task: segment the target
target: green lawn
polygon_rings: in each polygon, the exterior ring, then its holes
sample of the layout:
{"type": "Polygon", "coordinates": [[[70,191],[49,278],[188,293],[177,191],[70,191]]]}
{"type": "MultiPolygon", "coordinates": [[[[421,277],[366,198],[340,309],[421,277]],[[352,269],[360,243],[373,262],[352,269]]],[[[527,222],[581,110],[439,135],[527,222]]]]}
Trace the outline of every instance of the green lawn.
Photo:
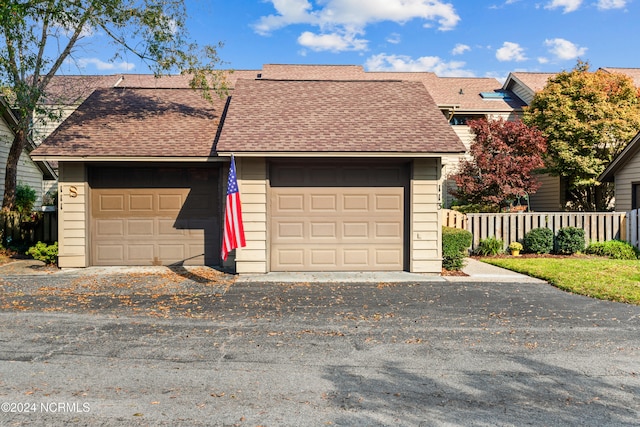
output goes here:
{"type": "Polygon", "coordinates": [[[480,259],[481,261],[538,278],[545,280],[557,287],[567,291],[600,299],[629,303],[640,305],[640,261],[614,260],[605,258],[593,257],[558,258],[518,258],[514,257],[504,258],[494,258],[489,257],[480,259]]]}

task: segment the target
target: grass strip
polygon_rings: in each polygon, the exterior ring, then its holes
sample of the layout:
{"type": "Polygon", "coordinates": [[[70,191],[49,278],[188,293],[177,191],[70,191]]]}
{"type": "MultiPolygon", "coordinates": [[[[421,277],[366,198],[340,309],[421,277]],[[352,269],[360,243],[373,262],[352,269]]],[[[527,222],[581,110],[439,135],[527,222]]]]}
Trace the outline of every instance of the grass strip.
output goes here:
{"type": "Polygon", "coordinates": [[[595,257],[565,258],[518,258],[514,257],[506,258],[499,258],[485,257],[481,261],[547,281],[560,289],[574,293],[600,299],[640,305],[640,261],[616,260],[595,257]]]}

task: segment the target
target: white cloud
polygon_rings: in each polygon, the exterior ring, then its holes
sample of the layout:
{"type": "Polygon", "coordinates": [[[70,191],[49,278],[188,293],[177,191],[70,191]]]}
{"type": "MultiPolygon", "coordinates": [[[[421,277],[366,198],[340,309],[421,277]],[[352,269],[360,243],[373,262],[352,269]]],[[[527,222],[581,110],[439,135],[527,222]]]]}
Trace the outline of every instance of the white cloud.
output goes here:
{"type": "Polygon", "coordinates": [[[551,0],[545,7],[545,9],[551,9],[564,8],[563,13],[567,13],[575,11],[581,6],[583,0],[551,0]]]}
{"type": "Polygon", "coordinates": [[[620,9],[626,7],[628,0],[598,0],[597,6],[599,10],[620,9]]]}
{"type": "Polygon", "coordinates": [[[401,41],[401,35],[397,33],[393,33],[389,35],[386,40],[388,43],[395,44],[399,44],[401,41]]]}
{"type": "Polygon", "coordinates": [[[457,43],[451,53],[453,54],[451,55],[460,55],[467,51],[469,51],[471,50],[470,46],[463,44],[457,43]]]}
{"type": "Polygon", "coordinates": [[[538,57],[537,59],[538,63],[543,64],[547,64],[549,61],[549,59],[545,57],[538,57]]]}
{"type": "Polygon", "coordinates": [[[545,40],[545,45],[550,47],[549,52],[556,56],[559,59],[564,60],[568,60],[575,59],[585,54],[588,49],[584,47],[580,47],[573,43],[567,40],[560,38],[553,39],[549,39],[545,40]]]}
{"type": "Polygon", "coordinates": [[[77,66],[82,69],[89,66],[93,66],[101,71],[109,70],[116,71],[130,71],[135,68],[135,64],[126,62],[120,62],[116,63],[103,61],[97,58],[81,58],[76,61],[77,66]]]}
{"type": "Polygon", "coordinates": [[[524,61],[528,58],[524,55],[524,50],[519,44],[511,42],[504,42],[501,48],[497,49],[496,53],[496,57],[498,60],[503,62],[508,61],[524,61]]]}
{"type": "Polygon", "coordinates": [[[438,29],[444,31],[453,29],[461,19],[451,3],[446,3],[442,0],[288,0],[270,0],[277,13],[262,17],[252,26],[258,34],[267,35],[276,30],[294,24],[304,24],[318,27],[323,35],[333,33],[346,34],[350,32],[363,34],[367,25],[379,22],[389,21],[401,24],[416,19],[424,21],[423,26],[429,27],[437,23],[438,29]]]}
{"type": "Polygon", "coordinates": [[[315,51],[328,51],[337,52],[359,50],[366,50],[367,46],[367,40],[356,38],[356,34],[341,34],[337,33],[315,34],[307,31],[302,33],[298,39],[298,43],[303,46],[315,51]]]}
{"type": "Polygon", "coordinates": [[[388,55],[383,53],[372,56],[365,61],[365,68],[370,71],[385,71],[408,72],[433,72],[439,76],[444,77],[449,77],[453,76],[460,77],[472,77],[475,75],[470,71],[461,68],[467,65],[463,61],[455,61],[447,62],[438,57],[433,56],[421,57],[416,59],[403,55],[388,55]]]}

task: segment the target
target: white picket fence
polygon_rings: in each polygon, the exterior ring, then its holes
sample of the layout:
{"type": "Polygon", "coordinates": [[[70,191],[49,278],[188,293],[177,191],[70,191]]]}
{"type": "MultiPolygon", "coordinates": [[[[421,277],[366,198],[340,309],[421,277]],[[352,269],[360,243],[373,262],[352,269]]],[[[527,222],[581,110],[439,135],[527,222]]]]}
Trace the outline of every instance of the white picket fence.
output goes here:
{"type": "Polygon", "coordinates": [[[635,216],[622,212],[599,212],[593,213],[579,212],[491,213],[478,213],[466,214],[466,218],[462,218],[459,213],[452,214],[447,210],[443,210],[443,225],[465,229],[471,232],[473,236],[472,250],[478,245],[481,239],[492,237],[503,240],[505,250],[510,242],[522,241],[526,233],[535,228],[547,227],[552,230],[555,235],[560,228],[570,226],[585,229],[585,243],[618,239],[638,243],[638,228],[639,218],[638,211],[634,211],[635,216]]]}

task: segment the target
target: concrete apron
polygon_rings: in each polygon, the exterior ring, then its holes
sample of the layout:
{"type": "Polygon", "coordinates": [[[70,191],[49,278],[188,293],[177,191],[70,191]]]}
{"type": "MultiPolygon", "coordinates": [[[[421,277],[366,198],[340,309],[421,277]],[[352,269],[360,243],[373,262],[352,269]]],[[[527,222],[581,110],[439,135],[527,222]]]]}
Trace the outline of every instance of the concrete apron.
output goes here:
{"type": "MultiPolygon", "coordinates": [[[[405,272],[310,272],[306,273],[296,272],[274,272],[263,274],[255,274],[239,275],[235,277],[237,283],[268,282],[293,283],[398,283],[417,282],[503,282],[544,283],[544,281],[511,271],[487,264],[471,258],[467,258],[462,272],[467,276],[444,276],[405,272]]],[[[101,275],[139,273],[162,273],[171,271],[171,267],[160,266],[138,267],[93,267],[57,270],[53,268],[47,268],[41,261],[27,260],[20,260],[0,267],[0,275],[29,275],[66,273],[73,275],[101,275]]],[[[203,267],[181,267],[186,270],[203,267]]]]}

